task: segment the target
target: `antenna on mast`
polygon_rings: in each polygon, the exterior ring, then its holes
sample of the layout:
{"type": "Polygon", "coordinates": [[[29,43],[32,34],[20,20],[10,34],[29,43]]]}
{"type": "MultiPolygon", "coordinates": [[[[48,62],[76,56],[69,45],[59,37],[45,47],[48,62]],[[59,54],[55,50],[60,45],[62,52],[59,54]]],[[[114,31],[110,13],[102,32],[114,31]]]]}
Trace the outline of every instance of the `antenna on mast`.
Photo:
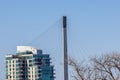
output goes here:
{"type": "Polygon", "coordinates": [[[65,16],[63,16],[63,44],[64,58],[64,80],[68,80],[68,60],[67,47],[67,17],[65,16]]]}

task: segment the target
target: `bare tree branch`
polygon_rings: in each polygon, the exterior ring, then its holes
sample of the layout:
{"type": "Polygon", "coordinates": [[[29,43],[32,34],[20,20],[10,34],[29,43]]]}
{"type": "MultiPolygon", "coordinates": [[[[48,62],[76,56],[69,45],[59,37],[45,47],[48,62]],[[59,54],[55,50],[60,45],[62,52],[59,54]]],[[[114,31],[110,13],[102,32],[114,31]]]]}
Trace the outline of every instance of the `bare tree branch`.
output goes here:
{"type": "Polygon", "coordinates": [[[73,76],[75,80],[120,80],[120,54],[116,53],[111,53],[113,54],[107,54],[100,57],[94,57],[90,59],[90,63],[94,63],[89,65],[88,64],[84,65],[83,62],[79,63],[74,59],[70,58],[69,60],[69,64],[73,69],[73,70],[75,73],[73,76]]]}

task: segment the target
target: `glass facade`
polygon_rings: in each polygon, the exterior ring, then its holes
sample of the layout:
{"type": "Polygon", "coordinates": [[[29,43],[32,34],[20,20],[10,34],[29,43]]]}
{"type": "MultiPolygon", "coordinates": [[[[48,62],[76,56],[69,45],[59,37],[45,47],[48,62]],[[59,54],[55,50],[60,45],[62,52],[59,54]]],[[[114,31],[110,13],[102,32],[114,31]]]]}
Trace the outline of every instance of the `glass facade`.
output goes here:
{"type": "Polygon", "coordinates": [[[33,54],[33,53],[29,51],[30,52],[26,51],[28,52],[17,52],[17,54],[15,55],[10,55],[6,56],[6,80],[54,80],[54,71],[53,67],[54,68],[50,63],[50,59],[49,54],[42,54],[42,51],[38,50],[36,50],[40,53],[36,54],[33,54]]]}

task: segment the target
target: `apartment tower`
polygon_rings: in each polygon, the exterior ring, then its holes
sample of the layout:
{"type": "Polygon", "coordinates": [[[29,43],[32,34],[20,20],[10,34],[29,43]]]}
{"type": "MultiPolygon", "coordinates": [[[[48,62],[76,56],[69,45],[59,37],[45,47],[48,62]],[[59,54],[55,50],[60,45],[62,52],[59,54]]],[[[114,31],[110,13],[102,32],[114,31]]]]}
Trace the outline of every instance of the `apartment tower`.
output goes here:
{"type": "Polygon", "coordinates": [[[51,65],[50,59],[50,55],[48,54],[44,54],[43,55],[42,50],[29,46],[17,46],[17,50],[16,54],[12,55],[14,54],[6,55],[6,80],[54,80],[54,74],[53,65],[51,65]]]}

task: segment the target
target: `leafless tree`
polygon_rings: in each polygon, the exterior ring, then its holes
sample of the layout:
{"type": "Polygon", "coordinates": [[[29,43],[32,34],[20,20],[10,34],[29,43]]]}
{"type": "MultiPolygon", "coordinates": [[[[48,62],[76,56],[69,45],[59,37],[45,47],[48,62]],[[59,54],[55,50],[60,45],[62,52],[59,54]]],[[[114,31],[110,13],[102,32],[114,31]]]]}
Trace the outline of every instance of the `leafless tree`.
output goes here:
{"type": "Polygon", "coordinates": [[[91,66],[85,65],[84,66],[84,62],[78,63],[75,59],[71,58],[69,58],[69,65],[73,68],[74,74],[71,76],[76,80],[93,80],[92,77],[92,72],[93,72],[90,67],[91,66]]]}
{"type": "Polygon", "coordinates": [[[94,63],[94,68],[97,73],[101,79],[102,78],[103,78],[107,80],[120,80],[120,76],[119,78],[120,74],[120,54],[116,53],[111,53],[113,54],[108,54],[101,56],[103,57],[98,58],[94,57],[96,58],[92,58],[92,62],[94,63]]]}
{"type": "Polygon", "coordinates": [[[100,57],[95,57],[91,58],[89,63],[90,63],[92,64],[87,64],[86,62],[86,64],[82,62],[79,63],[75,60],[71,58],[69,60],[69,65],[73,68],[74,74],[72,75],[75,80],[120,80],[120,54],[118,53],[109,53],[111,54],[106,54],[100,57]]]}

